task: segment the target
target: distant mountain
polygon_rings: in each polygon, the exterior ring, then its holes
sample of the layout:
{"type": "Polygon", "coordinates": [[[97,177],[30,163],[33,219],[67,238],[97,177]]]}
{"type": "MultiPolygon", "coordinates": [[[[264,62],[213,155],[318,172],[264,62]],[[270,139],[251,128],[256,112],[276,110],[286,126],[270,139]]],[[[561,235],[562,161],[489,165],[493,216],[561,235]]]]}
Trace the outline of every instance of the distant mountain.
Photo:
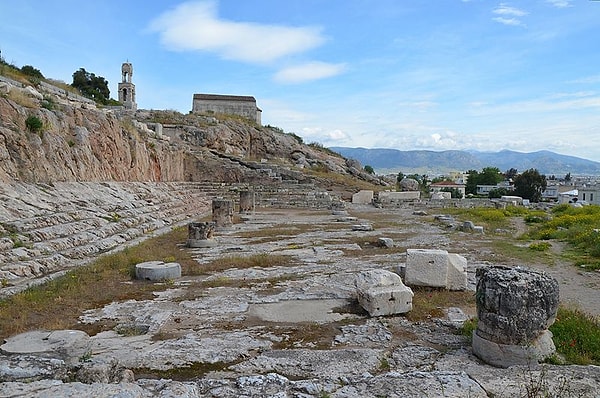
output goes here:
{"type": "Polygon", "coordinates": [[[548,151],[541,151],[526,153],[504,150],[497,152],[458,151],[454,150],[444,151],[434,151],[418,150],[404,151],[393,149],[377,148],[373,149],[340,147],[331,147],[330,149],[346,157],[358,160],[363,165],[370,165],[380,174],[403,172],[405,174],[417,173],[421,174],[436,175],[456,171],[480,170],[485,167],[498,167],[502,172],[514,167],[520,172],[532,168],[537,169],[541,174],[563,176],[569,173],[576,175],[600,175],[600,163],[572,156],[563,155],[548,151]]]}

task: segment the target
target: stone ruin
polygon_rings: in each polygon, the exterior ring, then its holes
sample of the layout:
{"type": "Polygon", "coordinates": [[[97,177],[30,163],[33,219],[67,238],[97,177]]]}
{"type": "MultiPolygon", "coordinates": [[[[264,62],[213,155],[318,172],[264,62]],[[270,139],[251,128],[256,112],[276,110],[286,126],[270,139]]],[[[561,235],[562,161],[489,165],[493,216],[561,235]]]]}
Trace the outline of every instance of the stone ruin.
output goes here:
{"type": "Polygon", "coordinates": [[[249,214],[254,213],[255,209],[255,191],[246,190],[240,191],[239,202],[239,214],[249,214]]]}
{"type": "Polygon", "coordinates": [[[477,280],[476,300],[478,321],[477,328],[473,333],[472,347],[474,354],[488,364],[504,368],[516,365],[536,366],[540,362],[552,355],[555,351],[552,334],[548,329],[555,321],[559,300],[559,286],[555,279],[544,273],[518,267],[514,268],[496,266],[492,267],[480,268],[476,271],[477,280]]]}
{"type": "Polygon", "coordinates": [[[398,274],[384,270],[372,270],[365,271],[357,275],[355,283],[357,290],[358,300],[361,307],[367,311],[371,317],[406,313],[412,310],[412,299],[414,295],[412,291],[409,287],[405,286],[398,274]]]}
{"type": "Polygon", "coordinates": [[[186,243],[187,247],[194,248],[202,248],[213,247],[217,245],[217,243],[213,236],[216,225],[216,222],[192,222],[188,224],[188,238],[186,243]]]}
{"type": "Polygon", "coordinates": [[[451,290],[467,290],[467,260],[462,256],[442,250],[426,249],[408,249],[407,252],[405,275],[404,279],[406,284],[410,286],[418,286],[439,287],[451,290]]]}
{"type": "Polygon", "coordinates": [[[181,277],[181,267],[179,263],[171,262],[166,263],[158,260],[156,261],[149,261],[137,264],[135,267],[136,278],[141,280],[158,281],[173,280],[181,277]]]}
{"type": "Polygon", "coordinates": [[[229,227],[233,225],[233,201],[228,199],[212,199],[212,220],[215,224],[215,228],[225,228],[229,227]]]}

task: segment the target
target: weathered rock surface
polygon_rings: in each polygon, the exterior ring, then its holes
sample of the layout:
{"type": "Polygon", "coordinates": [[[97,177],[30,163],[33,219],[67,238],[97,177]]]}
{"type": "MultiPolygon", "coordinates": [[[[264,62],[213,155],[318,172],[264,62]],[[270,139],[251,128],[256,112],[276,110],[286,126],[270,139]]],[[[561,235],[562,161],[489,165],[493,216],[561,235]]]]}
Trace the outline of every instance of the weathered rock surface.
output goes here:
{"type": "MultiPolygon", "coordinates": [[[[594,397],[600,385],[600,368],[544,365],[539,371],[521,367],[502,369],[483,364],[472,353],[470,340],[457,333],[457,328],[475,308],[448,309],[446,317],[412,322],[402,315],[370,318],[358,307],[355,281],[363,272],[394,268],[404,255],[349,242],[354,233],[340,226],[329,212],[260,210],[243,223],[234,224],[218,247],[203,249],[183,248],[194,256],[199,266],[227,255],[245,256],[269,252],[290,258],[276,265],[226,269],[208,275],[188,276],[156,291],[154,299],[118,301],[83,313],[81,322],[92,325],[118,324],[114,329],[91,336],[91,358],[71,366],[61,360],[20,355],[0,355],[0,396],[34,396],[231,397],[330,397],[427,396],[454,397],[522,396],[538,380],[555,396],[566,389],[574,396],[594,397]],[[269,233],[285,229],[286,234],[265,238],[269,233]],[[135,375],[135,383],[130,382],[128,369],[135,375]]],[[[449,244],[442,228],[433,228],[425,219],[421,225],[412,219],[410,225],[416,236],[407,236],[401,242],[412,247],[438,247],[449,244]]],[[[394,210],[394,218],[405,220],[414,209],[394,210]]],[[[392,237],[396,227],[381,227],[378,232],[392,237]]],[[[474,283],[474,268],[468,265],[468,276],[474,283]]],[[[361,218],[369,211],[360,206],[361,218]]]]}

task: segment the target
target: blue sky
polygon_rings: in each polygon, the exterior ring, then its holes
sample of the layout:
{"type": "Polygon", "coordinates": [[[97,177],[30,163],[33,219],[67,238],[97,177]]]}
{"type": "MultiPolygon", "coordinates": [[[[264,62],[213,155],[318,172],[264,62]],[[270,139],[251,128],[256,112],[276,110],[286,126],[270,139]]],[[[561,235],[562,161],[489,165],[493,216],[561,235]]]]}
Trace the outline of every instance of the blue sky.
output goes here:
{"type": "Polygon", "coordinates": [[[71,83],[73,72],[82,67],[109,80],[112,97],[116,97],[121,65],[127,60],[133,63],[138,106],[147,109],[173,109],[185,113],[191,111],[193,93],[253,95],[263,111],[263,122],[300,135],[307,142],[318,142],[326,146],[441,150],[460,149],[490,151],[505,149],[527,152],[543,149],[600,161],[600,1],[580,0],[536,0],[507,2],[487,0],[256,0],[162,1],[0,0],[0,49],[5,60],[18,66],[33,65],[48,77],[71,83]]]}

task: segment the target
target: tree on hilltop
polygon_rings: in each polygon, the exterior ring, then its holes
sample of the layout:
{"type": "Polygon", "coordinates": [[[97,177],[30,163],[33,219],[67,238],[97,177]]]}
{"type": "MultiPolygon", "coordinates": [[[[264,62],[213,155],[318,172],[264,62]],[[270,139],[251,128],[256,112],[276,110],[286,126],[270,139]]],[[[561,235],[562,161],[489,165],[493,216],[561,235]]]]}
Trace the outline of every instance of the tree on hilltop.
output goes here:
{"type": "Polygon", "coordinates": [[[93,73],[87,72],[84,68],[80,68],[79,70],[73,73],[73,82],[71,85],[79,90],[84,96],[104,105],[108,104],[110,97],[110,91],[108,87],[108,81],[103,77],[97,76],[93,73]]]}

